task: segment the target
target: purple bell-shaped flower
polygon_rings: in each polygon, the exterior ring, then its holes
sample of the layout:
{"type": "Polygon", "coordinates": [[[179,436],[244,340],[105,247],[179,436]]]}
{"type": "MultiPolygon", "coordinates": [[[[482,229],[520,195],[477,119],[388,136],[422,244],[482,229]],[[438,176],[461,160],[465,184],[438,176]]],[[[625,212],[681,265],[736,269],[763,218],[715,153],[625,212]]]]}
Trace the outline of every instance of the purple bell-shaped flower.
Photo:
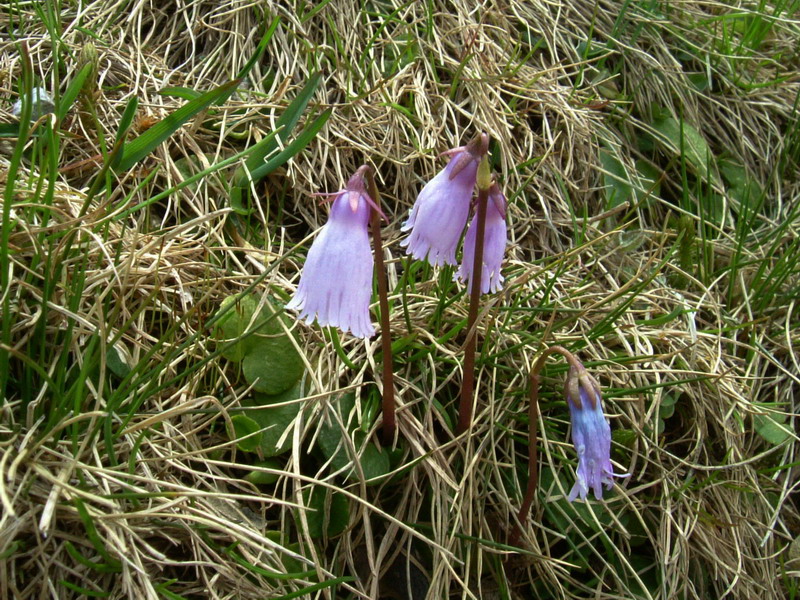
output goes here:
{"type": "Polygon", "coordinates": [[[466,146],[452,149],[445,152],[451,158],[447,166],[424,186],[411,210],[409,218],[402,227],[402,231],[411,230],[410,236],[400,243],[415,259],[426,260],[432,265],[439,266],[445,264],[456,265],[456,250],[462,234],[466,225],[476,180],[478,165],[481,159],[488,152],[488,136],[482,132],[466,146]]]}
{"type": "Polygon", "coordinates": [[[565,386],[565,394],[570,411],[572,424],[572,438],[578,457],[577,480],[568,497],[571,502],[578,496],[585,500],[590,487],[598,500],[602,499],[604,484],[608,490],[613,486],[612,477],[626,477],[627,474],[614,474],[610,458],[611,433],[609,424],[603,412],[599,385],[583,368],[571,365],[565,386]]]}
{"type": "MultiPolygon", "coordinates": [[[[481,293],[497,292],[501,289],[504,279],[501,274],[501,268],[507,241],[507,231],[505,218],[507,203],[505,198],[495,182],[489,190],[487,203],[481,281],[481,293]]],[[[461,266],[454,277],[467,282],[470,290],[474,262],[476,238],[477,234],[477,214],[472,220],[465,236],[461,266]]]]}
{"type": "Polygon", "coordinates": [[[370,337],[376,332],[370,319],[369,308],[372,293],[373,263],[368,233],[370,210],[377,206],[367,193],[363,174],[366,167],[361,167],[350,179],[345,189],[335,193],[328,221],[323,227],[309,250],[298,288],[286,308],[299,310],[299,318],[311,323],[315,320],[322,326],[333,326],[360,338],[370,337]]]}

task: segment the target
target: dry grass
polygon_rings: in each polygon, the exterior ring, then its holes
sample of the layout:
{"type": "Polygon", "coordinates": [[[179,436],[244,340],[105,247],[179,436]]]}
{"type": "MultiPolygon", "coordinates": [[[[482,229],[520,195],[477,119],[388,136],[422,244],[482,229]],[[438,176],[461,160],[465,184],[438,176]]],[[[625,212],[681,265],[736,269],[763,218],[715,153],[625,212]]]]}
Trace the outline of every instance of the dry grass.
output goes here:
{"type": "MultiPolygon", "coordinates": [[[[68,82],[81,46],[95,33],[100,59],[97,123],[111,141],[128,97],[140,98],[139,117],[161,118],[183,101],[157,94],[165,86],[183,86],[204,91],[233,78],[255,51],[266,22],[279,15],[282,22],[247,82],[215,117],[190,123],[80,213],[101,144],[90,120],[71,111],[62,128],[57,182],[46,218],[37,186],[44,165],[28,162],[16,181],[9,246],[13,327],[6,341],[12,373],[39,373],[9,388],[0,419],[0,598],[79,597],[79,588],[117,598],[273,598],[344,575],[355,579],[315,592],[320,597],[410,597],[395,580],[410,555],[432,598],[796,598],[798,567],[788,547],[800,532],[796,498],[798,437],[773,446],[754,430],[768,403],[793,429],[798,409],[797,265],[780,253],[798,243],[797,129],[797,21],[780,17],[753,51],[742,50],[743,28],[722,32],[734,10],[755,14],[755,7],[707,3],[654,3],[651,9],[614,2],[366,3],[191,2],[121,1],[62,6],[56,38],[28,2],[0,12],[4,28],[28,43],[38,79],[52,90],[55,53],[65,62],[58,77],[68,82]],[[258,292],[292,293],[310,235],[326,218],[309,193],[335,190],[364,161],[375,165],[391,222],[386,226],[394,335],[410,342],[396,360],[399,435],[396,476],[375,486],[334,475],[314,451],[321,424],[331,422],[342,391],[354,391],[364,412],[379,373],[379,340],[342,340],[350,367],[320,328],[293,327],[309,373],[303,409],[288,431],[292,449],[281,457],[277,483],[259,487],[244,480],[254,461],[230,440],[230,416],[250,394],[236,367],[217,355],[206,324],[223,299],[256,283],[258,292]],[[510,203],[505,289],[483,303],[476,420],[468,436],[452,439],[464,331],[447,336],[466,317],[467,300],[446,274],[415,267],[401,254],[399,229],[421,184],[443,166],[436,153],[466,141],[478,129],[489,133],[510,203]],[[606,409],[616,433],[613,457],[630,474],[603,503],[566,504],[575,462],[560,389],[564,369],[549,369],[540,422],[541,489],[517,553],[505,545],[525,488],[527,373],[543,344],[556,341],[575,348],[607,390],[606,409]],[[271,133],[274,122],[260,110],[284,108],[315,70],[323,76],[311,106],[335,109],[325,127],[306,149],[256,189],[261,200],[245,228],[232,227],[223,171],[119,220],[114,217],[181,181],[188,169],[215,164],[271,133]],[[662,113],[685,120],[707,140],[718,164],[728,160],[765,190],[765,201],[742,238],[742,201],[721,175],[703,177],[649,137],[662,113]],[[309,536],[305,492],[313,485],[344,490],[351,512],[346,532],[327,540],[309,536]],[[82,368],[90,345],[109,343],[145,374],[123,399],[106,359],[82,368]],[[601,147],[610,153],[644,199],[636,204],[608,207],[601,147]],[[69,392],[82,401],[55,422],[48,420],[60,374],[68,369],[83,376],[69,392]],[[59,341],[68,329],[69,347],[46,349],[54,361],[35,370],[25,362],[33,340],[59,341]],[[696,207],[715,195],[725,204],[723,219],[711,224],[696,207]],[[788,260],[786,277],[773,288],[759,283],[774,272],[788,260]],[[656,187],[642,176],[642,161],[659,173],[656,187]],[[711,87],[692,86],[696,75],[711,74],[711,87]],[[49,282],[50,261],[61,262],[59,279],[49,282]],[[678,215],[689,215],[693,234],[678,226],[678,215]],[[74,233],[72,253],[60,241],[68,230],[74,233]],[[287,580],[274,573],[307,571],[287,580]]],[[[0,53],[0,85],[11,100],[21,71],[19,45],[5,40],[0,53]]],[[[8,172],[13,139],[0,149],[0,174],[8,172]]]]}

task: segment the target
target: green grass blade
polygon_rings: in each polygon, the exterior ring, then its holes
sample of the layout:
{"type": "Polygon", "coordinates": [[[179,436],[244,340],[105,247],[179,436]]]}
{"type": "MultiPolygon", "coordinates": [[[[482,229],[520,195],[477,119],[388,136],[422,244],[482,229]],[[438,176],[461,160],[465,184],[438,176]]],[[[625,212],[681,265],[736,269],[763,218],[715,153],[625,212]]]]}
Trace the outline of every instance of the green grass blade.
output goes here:
{"type": "MultiPolygon", "coordinates": [[[[33,86],[33,69],[27,45],[22,44],[20,49],[22,72],[22,83],[20,90],[22,101],[19,128],[19,135],[6,172],[6,183],[3,194],[2,217],[0,224],[0,290],[8,290],[12,279],[10,268],[11,258],[9,254],[9,240],[12,227],[11,209],[14,199],[18,173],[22,166],[24,151],[28,137],[30,118],[32,113],[31,90],[33,86]]],[[[3,293],[0,308],[2,327],[0,334],[0,395],[6,398],[6,386],[10,376],[8,360],[11,343],[11,328],[13,324],[10,294],[3,293]]]]}
{"type": "Polygon", "coordinates": [[[105,598],[110,596],[111,592],[99,592],[88,589],[69,582],[63,579],[60,583],[64,586],[70,590],[78,593],[83,595],[87,597],[98,598],[105,598]]]}
{"type": "Polygon", "coordinates": [[[234,79],[216,88],[189,102],[154,125],[131,142],[124,146],[122,157],[115,171],[124,171],[129,169],[152,152],[178,129],[191,119],[210,106],[230,94],[240,83],[239,79],[234,79]]]}
{"type": "Polygon", "coordinates": [[[138,106],[138,97],[132,96],[128,101],[121,117],[111,155],[108,160],[111,168],[116,168],[122,159],[124,150],[124,141],[128,131],[132,125],[138,106]]]}
{"type": "Polygon", "coordinates": [[[336,586],[342,583],[350,582],[356,579],[353,577],[348,576],[346,577],[340,577],[318,583],[273,599],[276,600],[289,600],[296,598],[303,597],[317,591],[336,586]]]}
{"type": "Polygon", "coordinates": [[[251,172],[251,175],[254,180],[261,179],[282,165],[308,145],[324,125],[332,113],[332,109],[328,109],[321,114],[279,153],[256,169],[251,172]]]}
{"type": "Polygon", "coordinates": [[[164,88],[158,92],[160,95],[168,97],[176,97],[188,101],[193,100],[202,96],[202,93],[196,90],[190,88],[179,86],[170,87],[164,88]]]}
{"type": "Polygon", "coordinates": [[[249,73],[258,60],[261,58],[280,21],[280,16],[275,17],[265,33],[252,57],[248,61],[242,69],[237,75],[237,79],[244,79],[249,73]]]}
{"type": "MultiPolygon", "coordinates": [[[[244,196],[249,186],[251,181],[257,181],[272,170],[264,170],[265,158],[275,153],[283,142],[287,140],[304,112],[320,81],[320,75],[312,76],[303,88],[285,110],[276,122],[276,130],[277,136],[270,136],[256,144],[244,166],[237,169],[233,177],[234,185],[231,191],[231,204],[234,209],[241,214],[248,214],[248,210],[244,204],[244,196]]],[[[272,168],[277,168],[284,161],[272,168]]]]}
{"type": "Polygon", "coordinates": [[[74,103],[77,97],[80,92],[87,77],[93,68],[92,64],[86,64],[78,73],[74,79],[70,83],[61,98],[58,106],[56,110],[56,116],[59,123],[63,120],[67,113],[74,103]]]}

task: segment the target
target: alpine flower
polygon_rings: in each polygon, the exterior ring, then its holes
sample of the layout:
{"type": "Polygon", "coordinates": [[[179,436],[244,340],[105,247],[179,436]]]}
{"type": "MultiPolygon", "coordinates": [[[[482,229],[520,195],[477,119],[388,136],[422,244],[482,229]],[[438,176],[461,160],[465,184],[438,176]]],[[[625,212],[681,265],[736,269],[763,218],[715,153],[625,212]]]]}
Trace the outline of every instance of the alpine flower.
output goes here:
{"type": "MultiPolygon", "coordinates": [[[[481,293],[497,292],[502,288],[503,278],[500,271],[507,241],[506,222],[505,220],[507,201],[495,182],[489,190],[486,214],[481,282],[481,293]]],[[[478,218],[476,214],[473,218],[465,236],[461,266],[453,277],[469,283],[467,288],[471,290],[471,283],[474,260],[478,218]]]]}
{"type": "Polygon", "coordinates": [[[611,490],[613,483],[612,477],[624,477],[628,475],[614,473],[610,459],[611,432],[609,424],[603,412],[599,385],[586,371],[578,362],[579,366],[571,365],[565,387],[565,394],[570,411],[572,424],[572,438],[578,457],[577,480],[568,497],[569,501],[573,501],[579,495],[584,500],[591,486],[596,499],[602,499],[602,485],[611,490]]]}
{"type": "Polygon", "coordinates": [[[309,250],[298,288],[286,308],[299,310],[299,318],[310,324],[315,320],[322,326],[333,326],[360,338],[372,336],[376,331],[370,320],[369,308],[372,291],[373,263],[368,233],[368,225],[372,208],[377,208],[367,192],[364,179],[364,170],[368,167],[361,167],[350,179],[345,189],[335,193],[328,221],[323,227],[309,250]]]}
{"type": "Polygon", "coordinates": [[[467,145],[449,150],[443,153],[451,157],[446,167],[424,186],[410,212],[409,218],[402,227],[402,231],[411,230],[410,236],[400,243],[416,259],[428,261],[431,265],[438,266],[445,264],[456,265],[456,250],[463,231],[466,225],[477,174],[478,163],[488,150],[488,136],[482,132],[467,145]]]}

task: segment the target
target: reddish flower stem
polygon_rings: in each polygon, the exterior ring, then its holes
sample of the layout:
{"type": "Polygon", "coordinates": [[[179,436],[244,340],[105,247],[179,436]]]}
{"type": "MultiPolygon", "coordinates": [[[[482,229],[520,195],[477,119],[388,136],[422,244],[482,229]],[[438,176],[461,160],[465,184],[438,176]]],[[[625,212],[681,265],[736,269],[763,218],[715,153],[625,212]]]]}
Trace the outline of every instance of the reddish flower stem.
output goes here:
{"type": "Polygon", "coordinates": [[[525,524],[538,484],[538,452],[537,445],[538,423],[538,391],[541,371],[547,358],[552,354],[557,353],[562,355],[570,365],[581,365],[573,354],[561,346],[556,345],[548,348],[542,353],[535,363],[530,375],[529,426],[529,477],[525,494],[519,511],[517,520],[507,543],[511,546],[517,546],[521,532],[520,526],[525,524]]]}
{"type": "Polygon", "coordinates": [[[473,267],[471,277],[471,287],[467,329],[468,337],[464,353],[463,378],[459,408],[459,417],[456,431],[457,435],[466,431],[471,427],[474,398],[474,385],[475,357],[477,337],[477,328],[476,324],[481,292],[481,286],[488,193],[488,189],[479,189],[477,203],[477,225],[473,267]]]}
{"type": "Polygon", "coordinates": [[[375,203],[378,210],[372,209],[370,215],[373,240],[375,268],[377,278],[381,325],[381,337],[383,356],[383,367],[382,371],[383,383],[382,406],[383,419],[382,428],[384,444],[390,445],[394,442],[396,423],[393,373],[393,357],[391,343],[391,334],[389,314],[387,277],[384,263],[381,230],[380,198],[371,168],[367,169],[366,174],[368,185],[368,193],[375,203]]]}

